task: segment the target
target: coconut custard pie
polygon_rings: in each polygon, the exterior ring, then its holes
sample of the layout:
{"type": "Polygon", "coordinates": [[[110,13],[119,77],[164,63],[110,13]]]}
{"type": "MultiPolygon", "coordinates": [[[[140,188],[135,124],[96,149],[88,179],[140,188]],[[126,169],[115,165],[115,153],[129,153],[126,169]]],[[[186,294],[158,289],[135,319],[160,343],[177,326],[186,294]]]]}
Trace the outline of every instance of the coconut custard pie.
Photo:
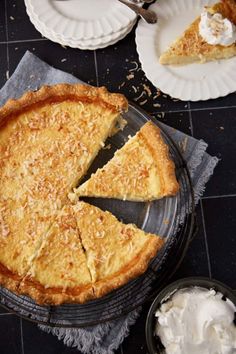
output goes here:
{"type": "Polygon", "coordinates": [[[105,88],[95,88],[82,85],[62,85],[44,87],[36,92],[29,92],[17,100],[10,100],[0,111],[0,149],[1,153],[0,166],[0,242],[1,246],[0,257],[0,283],[15,292],[29,295],[40,304],[60,304],[64,302],[83,302],[103,295],[145,271],[146,266],[164,242],[158,236],[147,234],[132,225],[123,225],[111,214],[82,202],[72,206],[67,198],[68,193],[79,183],[108,136],[114,133],[116,124],[120,118],[120,112],[127,110],[127,100],[121,95],[108,93],[105,88]]]}
{"type": "MultiPolygon", "coordinates": [[[[119,221],[110,213],[81,201],[74,204],[67,197],[84,176],[95,157],[104,144],[106,138],[117,131],[117,125],[121,120],[120,113],[127,110],[129,104],[123,95],[110,93],[104,88],[97,88],[80,85],[59,84],[51,87],[46,86],[35,92],[28,92],[17,100],[10,100],[0,110],[0,278],[0,284],[17,293],[29,295],[39,304],[61,304],[67,302],[81,303],[104,295],[143,273],[151,260],[156,254],[163,244],[163,238],[147,233],[130,224],[126,225],[119,221]]],[[[152,199],[175,193],[178,187],[174,174],[174,166],[168,156],[168,149],[161,137],[159,129],[151,123],[147,123],[117,154],[121,159],[119,179],[134,177],[127,168],[130,153],[135,151],[134,168],[140,160],[141,166],[137,173],[148,192],[142,194],[139,188],[134,188],[133,195],[130,191],[130,199],[152,199]]],[[[106,174],[113,174],[108,168],[106,174]]]]}
{"type": "Polygon", "coordinates": [[[117,150],[114,156],[103,168],[99,169],[92,175],[90,179],[83,184],[74,192],[79,196],[114,198],[133,201],[149,201],[173,195],[177,193],[179,187],[175,175],[175,168],[174,164],[170,158],[168,148],[163,139],[159,128],[151,122],[147,122],[134,137],[130,138],[126,144],[121,149],[117,150]]]}
{"type": "Polygon", "coordinates": [[[217,3],[211,7],[206,7],[204,12],[198,17],[180,37],[176,39],[172,45],[161,55],[159,60],[161,64],[167,65],[176,64],[182,65],[197,62],[203,63],[207,61],[210,61],[230,58],[236,55],[236,0],[222,0],[222,2],[217,3]]]}

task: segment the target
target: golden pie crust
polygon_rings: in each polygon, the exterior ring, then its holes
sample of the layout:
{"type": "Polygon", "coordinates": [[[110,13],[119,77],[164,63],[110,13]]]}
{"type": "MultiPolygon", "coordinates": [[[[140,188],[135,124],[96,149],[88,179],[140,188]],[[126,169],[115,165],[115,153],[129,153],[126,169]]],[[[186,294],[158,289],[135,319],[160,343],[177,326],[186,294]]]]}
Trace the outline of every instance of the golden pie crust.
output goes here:
{"type": "Polygon", "coordinates": [[[175,167],[169,155],[168,147],[164,141],[161,135],[160,129],[150,121],[143,126],[134,137],[130,138],[126,144],[121,149],[117,150],[113,157],[103,168],[99,169],[92,175],[90,179],[80,186],[75,192],[79,196],[99,197],[108,198],[114,198],[133,201],[150,201],[169,196],[175,195],[179,191],[179,186],[175,174],[175,167]]]}
{"type": "MultiPolygon", "coordinates": [[[[196,62],[203,63],[209,61],[211,61],[230,58],[236,55],[236,43],[229,46],[215,45],[208,44],[201,36],[199,32],[199,27],[200,17],[198,17],[186,30],[180,37],[176,39],[172,45],[161,55],[159,60],[160,64],[167,65],[183,65],[196,62]]],[[[207,7],[208,11],[212,13],[220,13],[224,18],[228,18],[235,23],[236,19],[235,10],[236,6],[236,2],[232,0],[223,0],[225,1],[216,4],[211,7],[207,7]]]]}

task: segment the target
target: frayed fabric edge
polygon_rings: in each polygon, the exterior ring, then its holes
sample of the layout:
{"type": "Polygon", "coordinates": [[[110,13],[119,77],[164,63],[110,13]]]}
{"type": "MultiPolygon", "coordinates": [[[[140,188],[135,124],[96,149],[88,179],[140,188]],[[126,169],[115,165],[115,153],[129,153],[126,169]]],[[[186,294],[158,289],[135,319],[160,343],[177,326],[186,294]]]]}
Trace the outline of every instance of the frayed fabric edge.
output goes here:
{"type": "Polygon", "coordinates": [[[121,322],[119,334],[107,347],[102,346],[102,342],[106,336],[112,329],[112,328],[117,326],[117,321],[112,321],[91,327],[91,330],[82,328],[66,328],[52,327],[41,325],[37,326],[45,332],[55,335],[58,339],[63,341],[63,343],[69,347],[74,347],[86,354],[113,354],[114,350],[118,349],[121,343],[129,334],[130,326],[134,324],[139,316],[142,308],[140,308],[130,313],[125,319],[123,318],[120,319],[121,322]]]}
{"type": "Polygon", "coordinates": [[[220,160],[216,157],[211,157],[208,162],[207,166],[205,169],[205,171],[201,176],[197,182],[196,186],[194,186],[194,197],[195,205],[197,205],[197,204],[205,191],[207,182],[208,182],[210,178],[213,174],[215,168],[220,160]]]}

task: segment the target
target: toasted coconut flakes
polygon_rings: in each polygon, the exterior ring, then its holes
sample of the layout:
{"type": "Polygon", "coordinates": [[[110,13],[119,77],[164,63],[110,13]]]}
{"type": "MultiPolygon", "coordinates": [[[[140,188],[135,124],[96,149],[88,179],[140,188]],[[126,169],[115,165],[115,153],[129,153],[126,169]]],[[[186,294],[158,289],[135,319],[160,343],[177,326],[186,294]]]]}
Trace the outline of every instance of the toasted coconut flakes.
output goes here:
{"type": "Polygon", "coordinates": [[[137,93],[137,88],[136,87],[132,85],[132,87],[135,93],[137,93]]]}
{"type": "Polygon", "coordinates": [[[165,115],[165,114],[166,113],[162,112],[158,114],[157,113],[158,118],[162,118],[163,119],[165,115]]]}
{"type": "Polygon", "coordinates": [[[62,58],[61,61],[62,62],[64,62],[68,60],[66,58],[62,58]]]}
{"type": "Polygon", "coordinates": [[[140,95],[137,97],[133,99],[136,101],[137,101],[141,98],[142,98],[143,95],[146,95],[146,92],[144,91],[142,91],[140,95]]]}
{"type": "Polygon", "coordinates": [[[125,85],[125,81],[121,83],[118,87],[119,89],[123,87],[125,85]]]}
{"type": "Polygon", "coordinates": [[[147,100],[147,99],[138,103],[141,105],[142,105],[146,104],[147,100]]]}
{"type": "Polygon", "coordinates": [[[131,253],[133,252],[133,245],[132,240],[131,243],[130,241],[128,245],[129,251],[128,249],[129,253],[131,253]]]}
{"type": "Polygon", "coordinates": [[[111,144],[108,144],[104,146],[103,149],[103,150],[107,150],[111,149],[111,144]]]}
{"type": "Polygon", "coordinates": [[[149,87],[150,86],[148,86],[145,84],[143,84],[143,87],[146,92],[147,92],[148,96],[151,96],[152,93],[149,87]]]}
{"type": "Polygon", "coordinates": [[[96,238],[104,238],[105,235],[105,231],[100,231],[102,232],[97,231],[96,234],[96,238]]]}
{"type": "Polygon", "coordinates": [[[152,98],[154,99],[158,98],[161,94],[161,92],[159,91],[157,91],[155,96],[152,98]]]}
{"type": "Polygon", "coordinates": [[[132,73],[131,73],[126,76],[127,80],[130,80],[134,78],[134,74],[132,73]]]}
{"type": "Polygon", "coordinates": [[[68,194],[68,198],[72,203],[76,203],[78,200],[78,196],[74,193],[70,193],[68,194]]]}
{"type": "Polygon", "coordinates": [[[161,107],[161,104],[157,103],[155,103],[154,102],[153,107],[161,107]]]}
{"type": "Polygon", "coordinates": [[[135,65],[134,68],[129,69],[130,73],[132,71],[136,71],[138,68],[138,63],[135,61],[133,61],[129,62],[135,65]]]}

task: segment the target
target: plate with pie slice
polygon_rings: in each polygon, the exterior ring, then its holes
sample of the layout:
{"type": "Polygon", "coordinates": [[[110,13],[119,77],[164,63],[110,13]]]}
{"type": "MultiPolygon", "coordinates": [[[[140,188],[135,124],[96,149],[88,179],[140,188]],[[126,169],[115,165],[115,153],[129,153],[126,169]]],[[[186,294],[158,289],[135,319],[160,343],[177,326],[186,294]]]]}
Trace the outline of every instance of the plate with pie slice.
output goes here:
{"type": "Polygon", "coordinates": [[[219,14],[230,22],[230,26],[234,29],[234,23],[235,19],[231,15],[232,12],[228,6],[232,6],[236,4],[234,0],[224,0],[223,2],[215,0],[198,0],[194,1],[184,0],[161,0],[151,5],[151,9],[155,11],[158,15],[159,20],[157,24],[149,26],[140,20],[136,30],[136,43],[140,61],[143,69],[148,79],[163,92],[175,98],[185,101],[195,101],[212,99],[224,96],[236,90],[236,44],[227,45],[211,44],[207,43],[202,37],[199,30],[200,16],[206,9],[210,15],[219,14]]]}
{"type": "Polygon", "coordinates": [[[2,305],[29,319],[49,325],[81,327],[116,318],[132,310],[146,301],[153,292],[161,287],[179,264],[187,247],[193,231],[193,194],[188,170],[177,148],[156,121],[130,104],[127,114],[127,101],[123,95],[108,93],[105,88],[94,88],[83,85],[71,85],[61,84],[27,93],[18,100],[10,100],[1,110],[1,183],[1,222],[0,283],[0,297],[2,305]],[[93,178],[91,174],[104,169],[113,193],[106,195],[106,188],[101,192],[100,176],[93,178]],[[86,185],[86,181],[93,180],[92,187],[98,185],[93,194],[80,193],[85,196],[77,201],[79,186],[86,185]],[[128,179],[127,187],[117,194],[120,176],[113,169],[118,167],[128,179]],[[146,194],[142,192],[142,188],[147,190],[146,194]],[[118,165],[113,163],[118,158],[118,165]],[[134,187],[129,189],[129,182],[134,187]],[[109,167],[110,160],[113,167],[109,167]],[[155,143],[149,144],[154,139],[155,143]]]}

